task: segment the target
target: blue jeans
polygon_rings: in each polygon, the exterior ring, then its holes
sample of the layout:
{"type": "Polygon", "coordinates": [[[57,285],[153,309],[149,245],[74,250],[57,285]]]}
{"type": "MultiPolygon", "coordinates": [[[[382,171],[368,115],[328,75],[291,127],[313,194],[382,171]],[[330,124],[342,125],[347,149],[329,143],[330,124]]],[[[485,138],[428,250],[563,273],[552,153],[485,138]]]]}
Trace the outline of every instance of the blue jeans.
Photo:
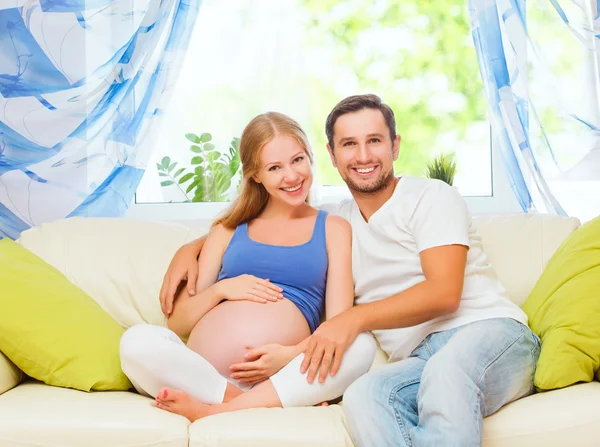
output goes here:
{"type": "Polygon", "coordinates": [[[410,357],[381,367],[362,376],[349,387],[344,396],[343,407],[350,433],[356,445],[369,447],[408,446],[424,447],[429,446],[460,447],[481,446],[483,418],[495,412],[504,405],[534,392],[533,379],[541,345],[539,339],[527,326],[507,317],[479,321],[450,330],[431,334],[413,351],[410,357]]]}

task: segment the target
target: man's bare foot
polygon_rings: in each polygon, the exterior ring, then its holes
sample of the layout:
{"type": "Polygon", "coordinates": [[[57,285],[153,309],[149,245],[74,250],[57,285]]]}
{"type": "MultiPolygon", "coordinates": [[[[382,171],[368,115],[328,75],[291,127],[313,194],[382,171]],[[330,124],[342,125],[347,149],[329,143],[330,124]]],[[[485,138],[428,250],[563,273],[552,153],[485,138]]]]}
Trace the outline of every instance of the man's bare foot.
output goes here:
{"type": "Polygon", "coordinates": [[[177,414],[182,415],[192,422],[207,416],[214,414],[210,405],[204,404],[198,401],[182,391],[170,388],[162,388],[159,392],[156,398],[156,406],[161,409],[177,414]]]}

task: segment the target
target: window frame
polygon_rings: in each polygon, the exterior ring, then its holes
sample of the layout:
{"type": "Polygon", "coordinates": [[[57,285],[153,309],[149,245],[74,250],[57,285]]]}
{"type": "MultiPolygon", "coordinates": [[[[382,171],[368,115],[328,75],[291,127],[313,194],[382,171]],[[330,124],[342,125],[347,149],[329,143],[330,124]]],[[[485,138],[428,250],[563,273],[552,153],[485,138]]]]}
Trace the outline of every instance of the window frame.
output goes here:
{"type": "MultiPolygon", "coordinates": [[[[464,198],[472,215],[488,213],[494,214],[513,213],[519,213],[523,212],[510,186],[509,180],[494,139],[492,131],[491,146],[492,196],[464,196],[464,198]]],[[[205,220],[210,221],[229,206],[230,202],[223,202],[213,203],[209,202],[195,203],[136,203],[135,196],[125,217],[134,219],[171,221],[176,220],[205,220]]],[[[320,186],[319,197],[316,205],[340,201],[351,196],[345,185],[336,186],[320,186]]]]}

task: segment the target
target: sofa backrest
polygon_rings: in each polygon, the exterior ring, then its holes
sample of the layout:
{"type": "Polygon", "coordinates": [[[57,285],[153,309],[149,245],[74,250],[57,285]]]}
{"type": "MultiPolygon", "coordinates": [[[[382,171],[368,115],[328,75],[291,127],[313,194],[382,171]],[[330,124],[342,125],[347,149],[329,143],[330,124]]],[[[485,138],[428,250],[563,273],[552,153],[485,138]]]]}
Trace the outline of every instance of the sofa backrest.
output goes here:
{"type": "MultiPolygon", "coordinates": [[[[161,284],[166,270],[176,250],[185,243],[205,233],[207,229],[207,221],[187,221],[175,223],[103,218],[76,218],[58,220],[22,232],[19,243],[62,272],[68,279],[86,292],[125,328],[138,323],[165,324],[158,299],[161,284]]],[[[549,259],[560,244],[580,223],[575,219],[543,215],[482,215],[474,217],[473,221],[484,250],[511,298],[519,305],[523,303],[549,259]]]]}
{"type": "Polygon", "coordinates": [[[84,291],[125,328],[141,323],[165,325],[166,321],[161,311],[158,297],[163,278],[171,259],[178,248],[202,234],[203,230],[196,232],[191,228],[177,224],[127,219],[74,217],[40,225],[23,232],[18,242],[53,266],[84,291]]]}
{"type": "Polygon", "coordinates": [[[512,301],[522,306],[548,262],[565,238],[581,225],[579,220],[575,218],[548,215],[544,214],[484,214],[473,217],[473,222],[485,252],[489,260],[512,301]]]}
{"type": "MultiPolygon", "coordinates": [[[[489,261],[494,268],[498,277],[506,289],[511,300],[520,306],[523,304],[549,260],[565,238],[580,226],[580,220],[570,217],[553,216],[545,214],[531,214],[515,213],[513,214],[482,214],[473,216],[473,224],[489,261]]],[[[177,222],[184,226],[188,226],[198,229],[203,233],[210,225],[210,221],[205,219],[189,221],[182,220],[177,222]]]]}

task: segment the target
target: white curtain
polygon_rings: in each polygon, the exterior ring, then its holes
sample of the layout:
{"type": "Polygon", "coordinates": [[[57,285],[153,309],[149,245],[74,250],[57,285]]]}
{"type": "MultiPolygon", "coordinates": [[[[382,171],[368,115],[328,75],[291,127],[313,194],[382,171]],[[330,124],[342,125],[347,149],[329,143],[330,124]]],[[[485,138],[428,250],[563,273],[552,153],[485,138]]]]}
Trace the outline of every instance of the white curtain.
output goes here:
{"type": "Polygon", "coordinates": [[[148,162],[160,116],[178,72],[200,5],[200,0],[86,0],[0,0],[0,237],[15,237],[31,226],[66,216],[120,216],[126,211],[148,162]]]}
{"type": "Polygon", "coordinates": [[[599,0],[468,0],[473,36],[490,112],[496,147],[500,150],[514,192],[523,210],[575,216],[585,220],[600,214],[600,108],[599,91],[600,31],[599,0]]]}

